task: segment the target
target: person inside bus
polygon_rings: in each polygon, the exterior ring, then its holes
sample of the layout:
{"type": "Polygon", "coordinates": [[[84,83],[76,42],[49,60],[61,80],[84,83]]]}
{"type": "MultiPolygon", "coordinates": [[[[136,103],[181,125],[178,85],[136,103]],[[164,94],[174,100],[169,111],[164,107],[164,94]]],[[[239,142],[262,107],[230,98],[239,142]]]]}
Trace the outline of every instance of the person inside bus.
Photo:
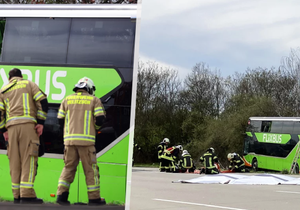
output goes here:
{"type": "Polygon", "coordinates": [[[214,152],[214,148],[210,147],[212,148],[207,149],[207,150],[200,158],[200,163],[201,161],[204,165],[204,167],[200,169],[200,174],[204,173],[207,174],[218,174],[219,172],[219,171],[216,165],[218,165],[218,159],[215,153],[214,152]]]}
{"type": "Polygon", "coordinates": [[[227,156],[229,162],[230,160],[229,169],[232,172],[246,172],[245,163],[244,161],[239,154],[235,153],[229,153],[227,156]]]}

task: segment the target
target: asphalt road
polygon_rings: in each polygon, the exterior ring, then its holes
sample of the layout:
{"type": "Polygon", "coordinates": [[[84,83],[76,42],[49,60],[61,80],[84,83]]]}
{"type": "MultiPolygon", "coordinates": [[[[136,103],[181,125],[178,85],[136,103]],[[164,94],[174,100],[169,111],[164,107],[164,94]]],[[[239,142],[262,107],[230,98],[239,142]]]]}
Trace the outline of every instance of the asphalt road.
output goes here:
{"type": "Polygon", "coordinates": [[[100,206],[93,206],[81,205],[61,206],[57,204],[51,204],[47,203],[41,204],[14,204],[11,202],[0,202],[0,209],[3,210],[80,210],[84,209],[91,210],[95,209],[108,210],[123,210],[126,208],[123,206],[108,205],[100,206]]]}
{"type": "MultiPolygon", "coordinates": [[[[300,209],[300,185],[239,185],[217,184],[196,184],[172,183],[172,181],[184,180],[199,177],[199,174],[165,173],[158,172],[158,169],[148,168],[138,168],[134,167],[132,172],[131,189],[130,210],[152,210],[156,209],[165,210],[182,210],[186,209],[193,210],[214,210],[222,209],[237,210],[272,210],[295,209],[300,209]]],[[[300,177],[298,174],[293,177],[300,177]]]]}

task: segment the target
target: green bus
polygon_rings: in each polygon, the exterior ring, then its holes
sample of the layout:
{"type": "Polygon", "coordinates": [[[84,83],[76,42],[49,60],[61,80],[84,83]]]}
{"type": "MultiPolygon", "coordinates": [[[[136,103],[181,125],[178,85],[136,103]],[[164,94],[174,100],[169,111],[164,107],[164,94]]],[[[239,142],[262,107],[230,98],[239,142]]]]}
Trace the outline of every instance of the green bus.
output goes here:
{"type": "Polygon", "coordinates": [[[244,159],[247,167],[251,167],[256,171],[260,169],[265,170],[281,171],[286,170],[290,171],[293,166],[293,173],[299,174],[299,155],[296,153],[299,149],[300,125],[300,117],[249,117],[248,124],[246,131],[246,135],[244,143],[244,159]]]}
{"type": "MultiPolygon", "coordinates": [[[[58,180],[63,167],[63,153],[64,149],[62,136],[59,129],[57,114],[61,101],[68,95],[73,93],[72,89],[79,79],[85,76],[92,79],[96,87],[96,96],[100,98],[106,111],[106,121],[97,134],[96,139],[97,160],[100,171],[100,194],[106,199],[107,203],[127,204],[130,188],[131,168],[136,91],[137,53],[138,49],[137,42],[138,26],[137,28],[138,5],[129,4],[107,5],[103,4],[93,5],[51,5],[20,5],[0,5],[0,87],[9,82],[7,77],[9,70],[15,67],[21,69],[24,78],[35,82],[48,95],[49,110],[41,140],[45,145],[45,155],[39,158],[37,174],[34,188],[38,196],[48,202],[55,202],[58,180]]],[[[6,200],[13,200],[9,170],[9,163],[3,137],[0,133],[0,198],[6,200]]],[[[84,203],[88,202],[85,180],[82,165],[79,164],[74,181],[71,186],[69,199],[71,203],[84,203]]]]}

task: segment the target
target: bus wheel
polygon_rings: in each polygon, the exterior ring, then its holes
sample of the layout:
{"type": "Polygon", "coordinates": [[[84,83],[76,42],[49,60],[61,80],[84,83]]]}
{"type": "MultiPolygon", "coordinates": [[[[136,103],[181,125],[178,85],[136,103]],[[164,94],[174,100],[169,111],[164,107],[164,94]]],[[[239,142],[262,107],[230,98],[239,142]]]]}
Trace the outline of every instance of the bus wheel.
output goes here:
{"type": "Polygon", "coordinates": [[[258,163],[256,158],[255,157],[252,161],[252,168],[255,172],[258,171],[258,163]]]}

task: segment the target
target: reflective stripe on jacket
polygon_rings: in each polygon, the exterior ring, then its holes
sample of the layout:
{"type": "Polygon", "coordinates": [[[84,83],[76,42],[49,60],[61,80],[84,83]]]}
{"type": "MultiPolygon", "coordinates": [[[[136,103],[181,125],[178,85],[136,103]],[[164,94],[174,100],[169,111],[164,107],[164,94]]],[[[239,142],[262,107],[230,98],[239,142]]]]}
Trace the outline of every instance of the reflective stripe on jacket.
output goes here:
{"type": "Polygon", "coordinates": [[[214,153],[210,153],[208,150],[201,158],[200,156],[200,161],[203,162],[204,162],[204,164],[205,168],[210,169],[216,168],[216,165],[215,167],[214,163],[218,163],[218,159],[216,155],[214,153]]]}
{"type": "Polygon", "coordinates": [[[10,79],[9,84],[5,85],[0,91],[0,129],[7,128],[12,125],[26,123],[37,123],[37,119],[38,120],[43,123],[46,119],[47,113],[42,110],[41,100],[46,99],[46,95],[42,92],[36,84],[28,80],[25,80],[20,77],[14,77],[10,79]]]}
{"type": "Polygon", "coordinates": [[[78,92],[68,96],[63,100],[60,107],[58,111],[58,119],[65,119],[64,128],[64,145],[78,145],[87,146],[95,144],[96,132],[98,128],[95,124],[95,117],[103,115],[105,116],[105,112],[102,104],[99,98],[96,97],[89,94],[84,90],[79,90],[78,92]]]}

